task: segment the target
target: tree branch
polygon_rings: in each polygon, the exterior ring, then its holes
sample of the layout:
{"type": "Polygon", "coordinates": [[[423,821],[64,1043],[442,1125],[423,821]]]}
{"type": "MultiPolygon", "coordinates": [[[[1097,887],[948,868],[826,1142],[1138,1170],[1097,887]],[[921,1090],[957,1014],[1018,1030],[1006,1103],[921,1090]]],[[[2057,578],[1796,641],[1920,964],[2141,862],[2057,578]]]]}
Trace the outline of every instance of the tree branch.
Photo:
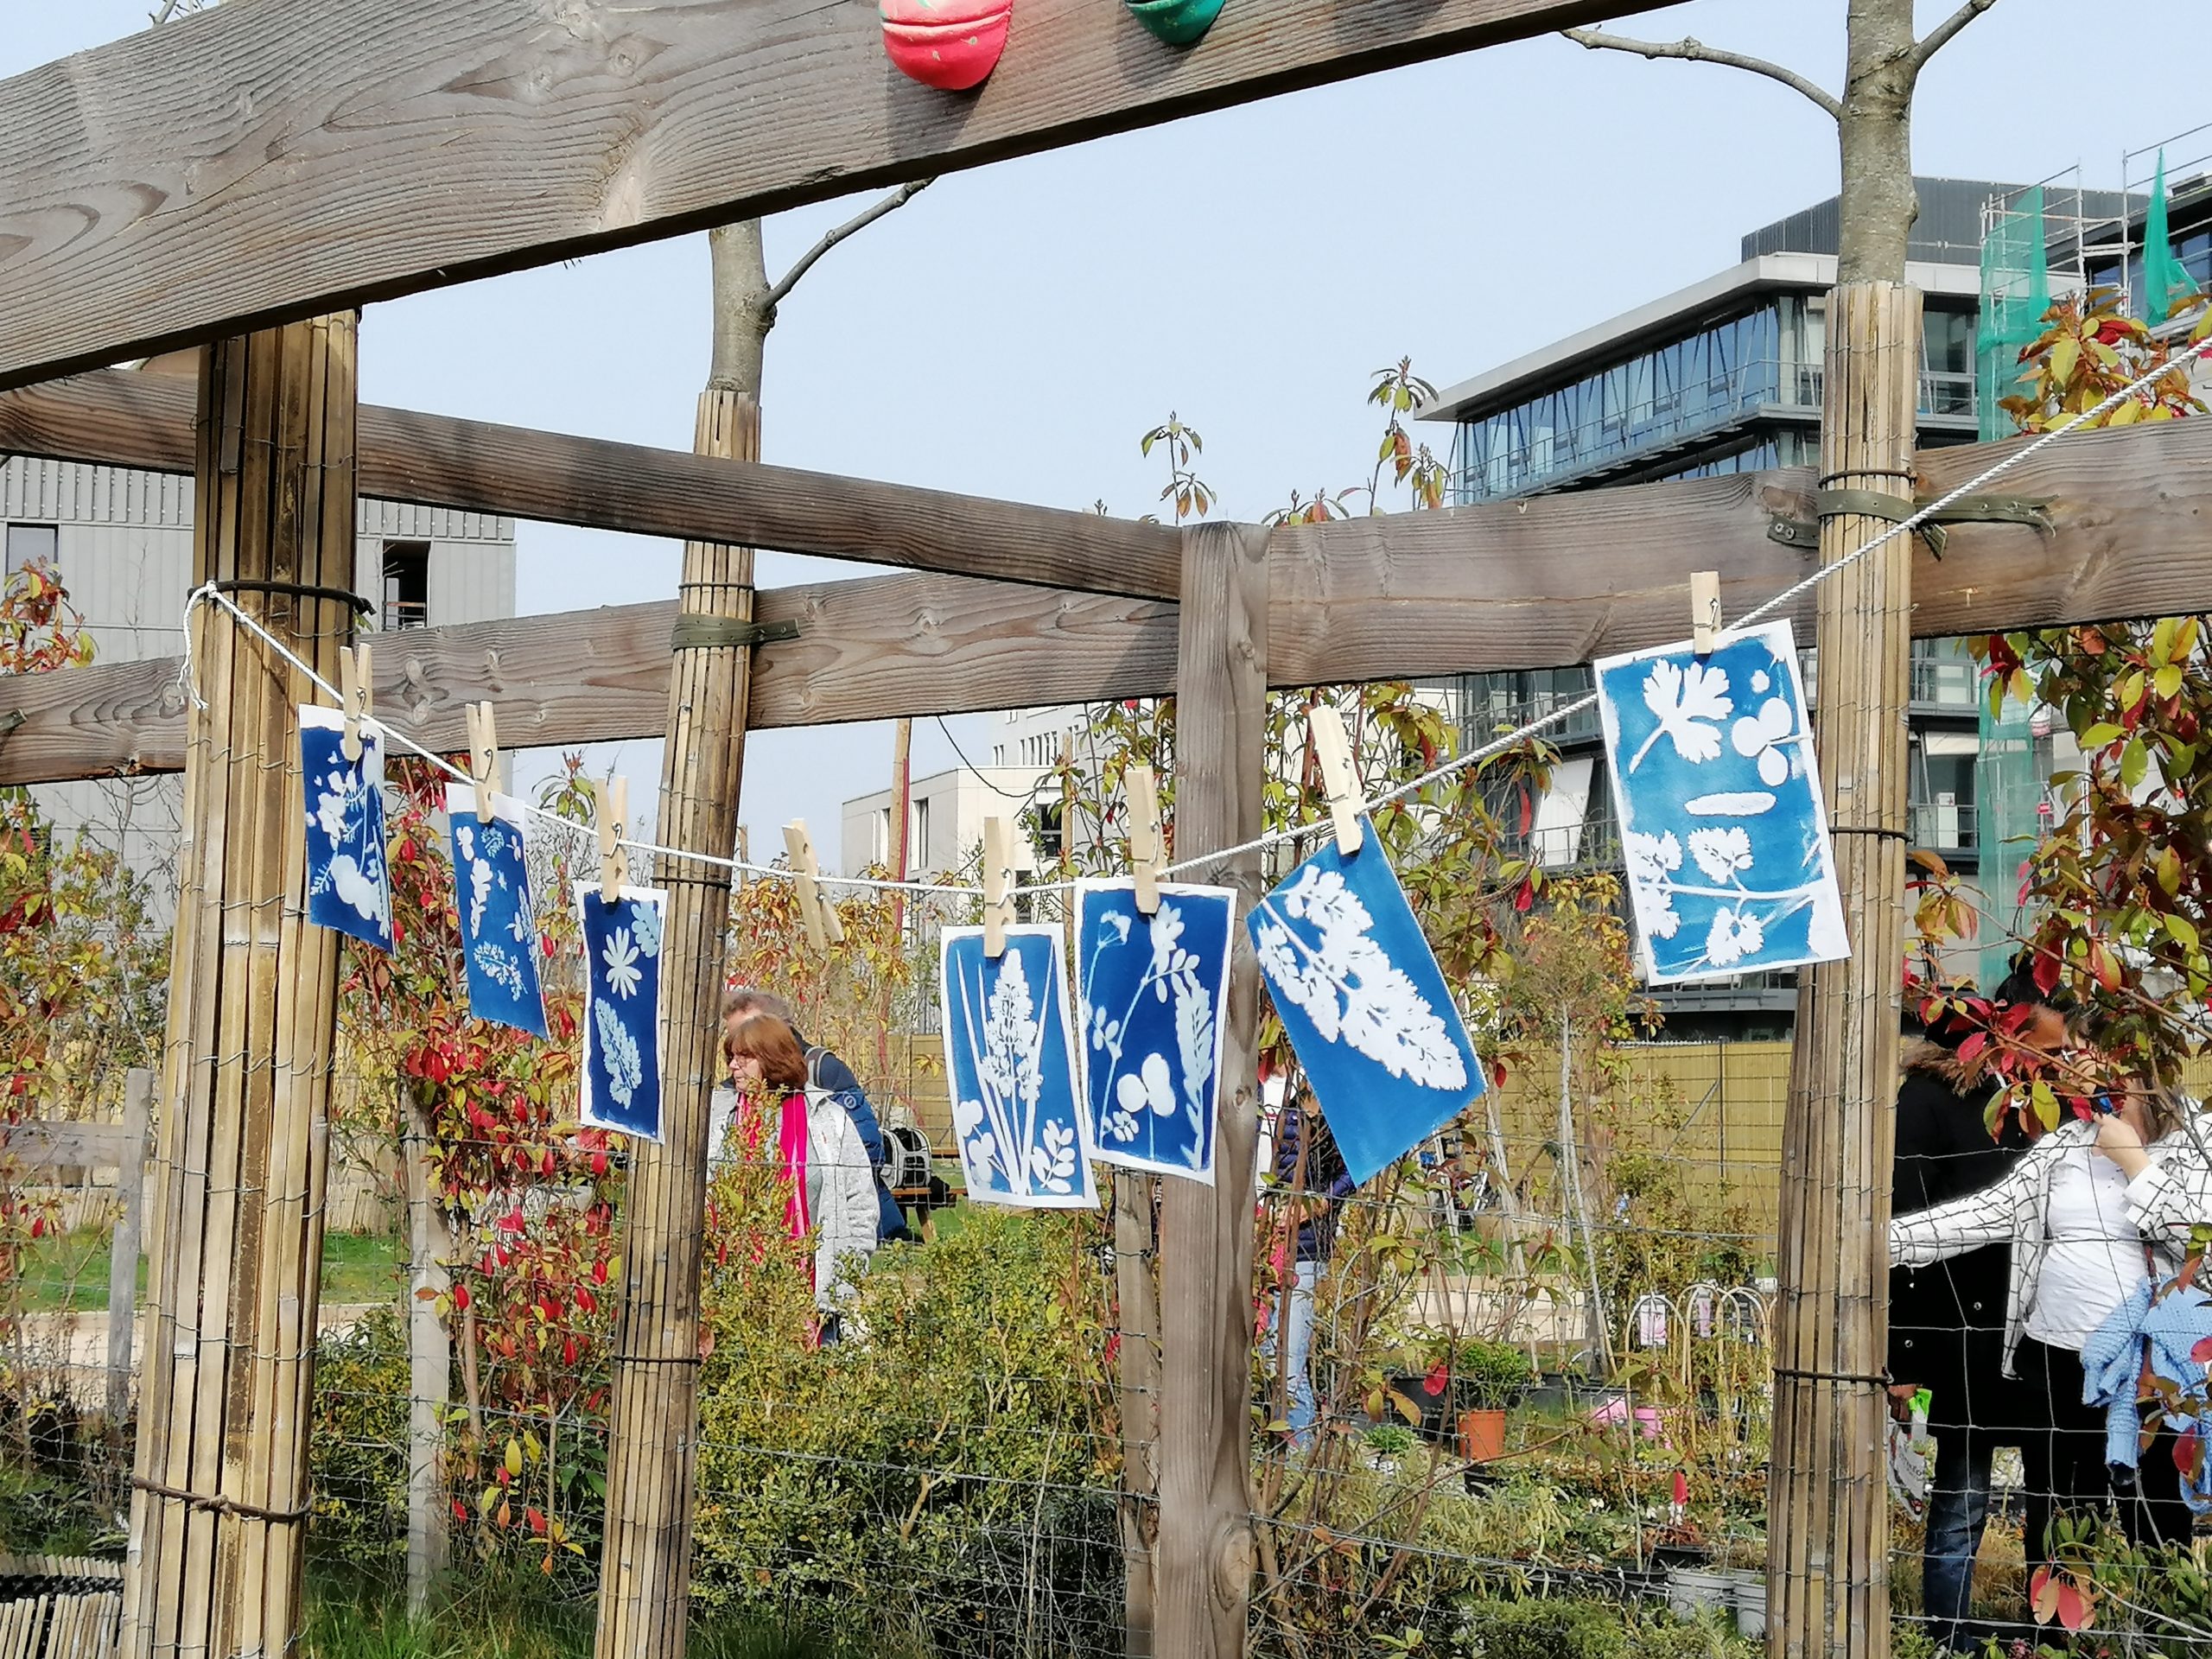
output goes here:
{"type": "MultiPolygon", "coordinates": [[[[1643,41],[1609,35],[1599,31],[1577,29],[1562,31],[1565,37],[1592,50],[1611,49],[1655,60],[1664,58],[1717,64],[1772,79],[1798,92],[1834,119],[1841,120],[1841,103],[1817,84],[1780,65],[1747,55],[1707,47],[1692,37],[1671,43],[1643,41]]],[[[1985,8],[1995,0],[1973,0],[1973,6],[1985,8]]]]}
{"type": "Polygon", "coordinates": [[[1915,74],[1939,51],[1977,17],[1994,6],[1998,0],[1966,0],[1966,3],[1917,43],[1907,58],[1908,66],[1915,74]]]}
{"type": "Polygon", "coordinates": [[[899,208],[934,181],[932,178],[925,178],[905,184],[851,219],[827,232],[770,288],[764,308],[771,315],[814,264],[837,244],[899,208]]]}

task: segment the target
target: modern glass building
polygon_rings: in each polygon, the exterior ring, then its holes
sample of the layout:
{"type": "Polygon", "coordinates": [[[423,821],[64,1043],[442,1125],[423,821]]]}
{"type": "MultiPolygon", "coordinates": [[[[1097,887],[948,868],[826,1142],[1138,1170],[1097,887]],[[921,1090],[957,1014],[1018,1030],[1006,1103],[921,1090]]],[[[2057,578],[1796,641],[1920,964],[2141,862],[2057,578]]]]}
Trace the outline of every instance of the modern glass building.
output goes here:
{"type": "MultiPolygon", "coordinates": [[[[1456,505],[1535,494],[1812,463],[1819,448],[1826,293],[1836,279],[1837,203],[1833,199],[1745,237],[1739,264],[1707,280],[1446,390],[1419,417],[1452,423],[1452,496],[1456,505]]],[[[1971,181],[1923,180],[1908,275],[1925,296],[1919,442],[1926,448],[1977,437],[1975,348],[1983,204],[2014,187],[1971,181]]],[[[1961,641],[1916,641],[1911,671],[1910,802],[1911,841],[1971,875],[1980,867],[1974,770],[1980,747],[1977,676],[1961,641]]],[[[1542,798],[1532,804],[1528,851],[1549,868],[1616,865],[1620,854],[1594,710],[1550,733],[1563,756],[1542,798]]],[[[1780,1035],[1795,1007],[1795,976],[1755,976],[1659,997],[1677,1034],[1780,1035]]],[[[1581,668],[1464,677],[1456,688],[1465,737],[1478,741],[1587,693],[1591,674],[1581,668]]],[[[1817,698],[1817,665],[1807,652],[1808,691],[1817,698]]]]}

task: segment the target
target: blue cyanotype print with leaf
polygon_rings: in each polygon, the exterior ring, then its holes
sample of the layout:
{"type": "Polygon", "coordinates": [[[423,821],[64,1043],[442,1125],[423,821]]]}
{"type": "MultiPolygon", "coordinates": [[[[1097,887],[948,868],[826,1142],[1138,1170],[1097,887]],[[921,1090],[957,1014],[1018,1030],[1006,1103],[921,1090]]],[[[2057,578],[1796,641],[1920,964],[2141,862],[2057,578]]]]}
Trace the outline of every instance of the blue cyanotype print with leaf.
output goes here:
{"type": "Polygon", "coordinates": [[[1332,838],[1260,901],[1247,919],[1261,969],[1290,1040],[1354,1181],[1363,1183],[1416,1147],[1481,1096],[1484,1073],[1442,975],[1371,823],[1363,818],[1361,848],[1347,859],[1332,838]]]}
{"type": "Polygon", "coordinates": [[[1097,1200],[1077,1085],[1077,1073],[1063,964],[1061,929],[1055,924],[1028,924],[1007,927],[1004,950],[995,960],[984,955],[982,929],[950,926],[941,931],[940,989],[949,1092],[969,1199],[1031,1207],[1095,1207],[1097,1200]]]}
{"type": "Polygon", "coordinates": [[[1643,976],[1652,984],[1678,983],[1839,959],[1849,954],[1792,630],[1783,621],[1722,636],[1702,659],[1687,644],[1602,660],[1595,665],[1601,715],[1643,976]]]}
{"type": "Polygon", "coordinates": [[[1134,880],[1078,882],[1077,964],[1086,1103],[1094,1151],[1102,1161],[1211,1182],[1221,1040],[1236,894],[1228,888],[1162,883],[1157,911],[1147,918],[1137,907],[1134,880]]]}
{"type": "Polygon", "coordinates": [[[446,790],[455,888],[471,1012],[475,1018],[511,1027],[543,1039],[547,1029],[538,971],[539,938],[530,893],[524,854],[522,806],[512,798],[494,794],[490,821],[479,820],[474,787],[453,783],[446,790]]]}
{"type": "Polygon", "coordinates": [[[382,733],[372,721],[361,722],[361,759],[349,761],[343,754],[343,718],[338,710],[305,704],[298,709],[306,820],[306,890],[308,918],[312,924],[343,932],[387,952],[392,950],[391,891],[385,854],[382,733]]]}
{"type": "Polygon", "coordinates": [[[579,881],[575,899],[582,920],[587,981],[581,1121],[587,1126],[614,1130],[657,1142],[662,1140],[659,1026],[662,940],[666,898],[664,892],[621,887],[616,904],[605,904],[597,881],[579,881]]]}

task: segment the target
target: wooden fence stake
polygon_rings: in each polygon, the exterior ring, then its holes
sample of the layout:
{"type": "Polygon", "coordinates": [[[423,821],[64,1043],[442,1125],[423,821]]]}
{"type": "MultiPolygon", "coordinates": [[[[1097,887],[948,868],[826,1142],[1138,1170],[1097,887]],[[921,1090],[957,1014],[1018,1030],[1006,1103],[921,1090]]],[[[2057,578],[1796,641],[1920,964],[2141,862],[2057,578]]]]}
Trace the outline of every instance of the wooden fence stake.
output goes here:
{"type": "MultiPolygon", "coordinates": [[[[214,607],[200,607],[192,621],[201,709],[191,713],[150,1250],[149,1319],[124,1586],[124,1653],[217,1658],[290,1651],[298,1632],[327,1154],[326,1132],[340,963],[340,936],[304,921],[304,818],[295,708],[311,690],[272,651],[214,607]]],[[[355,321],[346,314],[268,329],[207,347],[200,365],[194,534],[195,582],[239,581],[236,602],[333,683],[353,623],[344,594],[355,568],[355,321]]]]}
{"type": "MultiPolygon", "coordinates": [[[[709,1094],[721,1076],[720,1013],[730,884],[725,868],[664,859],[657,880],[670,893],[663,937],[663,1142],[632,1142],[609,1421],[607,1512],[595,1644],[597,1659],[682,1659],[686,1638],[696,1465],[701,1288],[709,1094]]],[[[663,845],[727,856],[734,843],[753,648],[742,633],[753,614],[753,552],[748,548],[686,543],[677,624],[690,644],[674,652],[658,825],[663,845]]],[[[701,453],[753,461],[759,455],[759,406],[741,393],[709,389],[700,395],[694,447],[701,453]]]]}
{"type": "Polygon", "coordinates": [[[111,1239],[106,1352],[107,1369],[105,1412],[110,1447],[119,1449],[130,1402],[139,1264],[143,1231],[144,1183],[148,1128],[156,1077],[149,1069],[132,1068],[126,1077],[124,1155],[117,1168],[117,1193],[119,1209],[111,1239]]]}
{"type": "MultiPolygon", "coordinates": [[[[1852,956],[1801,976],[1783,1140],[1770,1497],[1770,1654],[1791,1659],[1884,1659],[1889,1649],[1885,1438],[1886,1249],[1902,970],[1907,784],[1906,738],[1912,541],[1901,537],[1848,567],[1818,588],[1819,672],[1815,738],[1852,956]]],[[[1821,473],[1834,488],[1910,494],[1923,312],[1918,291],[1898,283],[1840,285],[1829,296],[1821,473]]],[[[1821,562],[1832,564],[1888,528],[1883,518],[1843,514],[1822,521],[1821,562]]]]}
{"type": "MultiPolygon", "coordinates": [[[[1224,1028],[1215,1184],[1165,1180],[1160,1236],[1163,1359],[1160,1398],[1159,1528],[1153,1562],[1159,1652],[1179,1659],[1240,1659],[1246,1650],[1254,1556],[1250,1398],[1259,971],[1240,924],[1236,931],[1224,1028]]],[[[1246,842],[1262,829],[1268,582],[1265,531],[1224,522],[1185,531],[1177,674],[1176,851],[1183,858],[1246,842]]],[[[1206,867],[1193,879],[1239,887],[1248,906],[1261,893],[1262,860],[1250,852],[1206,867]]]]}
{"type": "MultiPolygon", "coordinates": [[[[451,1337],[433,1299],[450,1287],[447,1263],[454,1248],[449,1222],[429,1163],[430,1122],[410,1084],[402,1082],[400,1106],[405,1128],[401,1148],[410,1255],[408,1324],[410,1377],[409,1409],[407,1605],[410,1618],[427,1614],[435,1588],[449,1565],[450,1535],[443,1459],[443,1414],[449,1398],[454,1354],[451,1337]]],[[[489,779],[478,785],[479,802],[489,800],[489,779]]]]}

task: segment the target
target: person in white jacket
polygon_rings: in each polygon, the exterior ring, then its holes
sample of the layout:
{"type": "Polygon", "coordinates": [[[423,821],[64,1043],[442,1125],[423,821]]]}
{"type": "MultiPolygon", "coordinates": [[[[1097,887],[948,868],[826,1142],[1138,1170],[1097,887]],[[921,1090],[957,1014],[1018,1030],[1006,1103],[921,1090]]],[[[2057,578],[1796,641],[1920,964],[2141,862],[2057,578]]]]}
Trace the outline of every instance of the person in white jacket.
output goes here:
{"type": "Polygon", "coordinates": [[[2041,1136],[2003,1178],[1984,1189],[1890,1222],[1890,1264],[1922,1268],[1985,1245],[2008,1243],[2012,1249],[2001,1368],[2048,1411],[2044,1428],[2023,1441],[2027,1557],[2031,1568],[2048,1560],[2045,1534],[2054,1511],[2118,1498],[2128,1535],[2139,1542],[2186,1540],[2190,1525],[2169,1444],[2147,1452],[2133,1489],[2119,1491],[2105,1460],[2105,1412],[2084,1403],[2083,1345],[2107,1317],[2145,1282],[2164,1283],[2182,1271],[2192,1228],[2212,1221],[2212,1161],[2206,1124],[2187,1106],[2163,1090],[2143,1086],[2123,1092],[2113,1109],[2088,1121],[2069,1121],[2041,1136]]]}
{"type": "MultiPolygon", "coordinates": [[[[715,1091],[715,1127],[727,1131],[729,1118],[749,1108],[762,1113],[762,1152],[777,1161],[787,1184],[785,1222],[793,1239],[815,1238],[812,1274],[825,1342],[836,1338],[841,1283],[866,1263],[876,1245],[878,1215],[873,1166],[849,1115],[832,1091],[810,1087],[805,1054],[789,1025],[771,1014],[757,1013],[733,1024],[724,1039],[724,1052],[730,1069],[732,1092],[715,1091]]],[[[714,1138],[713,1157],[732,1142],[727,1133],[714,1138]]]]}

